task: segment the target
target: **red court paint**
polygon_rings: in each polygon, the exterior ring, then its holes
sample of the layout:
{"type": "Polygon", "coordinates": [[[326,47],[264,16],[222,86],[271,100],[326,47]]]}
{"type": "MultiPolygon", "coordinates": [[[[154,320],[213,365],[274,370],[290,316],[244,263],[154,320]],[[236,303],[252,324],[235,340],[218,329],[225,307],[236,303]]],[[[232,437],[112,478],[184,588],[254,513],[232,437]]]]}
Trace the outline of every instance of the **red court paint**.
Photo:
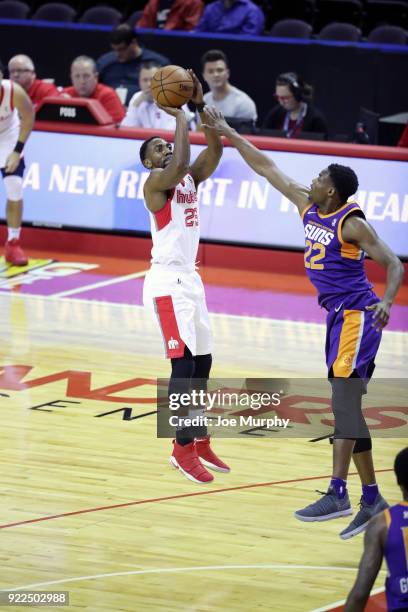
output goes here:
{"type": "MultiPolygon", "coordinates": [[[[10,523],[0,525],[0,529],[4,529],[61,518],[95,512],[106,510],[110,510],[127,507],[152,503],[181,499],[191,497],[207,495],[268,486],[274,486],[286,484],[302,482],[320,479],[326,479],[331,478],[331,475],[321,475],[319,476],[307,477],[296,479],[258,483],[237,486],[206,491],[201,491],[176,495],[145,499],[143,500],[128,502],[106,506],[101,506],[47,516],[10,523]]],[[[392,468],[376,470],[376,473],[387,472],[393,472],[392,468]]],[[[351,472],[349,476],[357,475],[357,472],[351,472]]]]}

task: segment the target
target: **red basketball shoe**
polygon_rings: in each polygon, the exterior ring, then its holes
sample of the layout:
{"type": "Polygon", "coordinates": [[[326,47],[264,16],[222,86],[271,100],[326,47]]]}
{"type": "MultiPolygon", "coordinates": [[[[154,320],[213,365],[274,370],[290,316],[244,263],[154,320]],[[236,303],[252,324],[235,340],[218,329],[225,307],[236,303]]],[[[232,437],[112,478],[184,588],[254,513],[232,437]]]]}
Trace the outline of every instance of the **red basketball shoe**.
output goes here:
{"type": "Polygon", "coordinates": [[[201,461],[205,466],[217,471],[226,473],[230,472],[230,467],[221,460],[217,456],[213,451],[210,446],[210,436],[206,436],[205,438],[200,438],[195,440],[196,447],[198,456],[201,461]]]}
{"type": "Polygon", "coordinates": [[[210,482],[214,479],[213,475],[202,465],[198,456],[196,446],[194,442],[192,442],[184,446],[179,445],[174,439],[173,441],[173,452],[170,458],[170,462],[175,468],[180,470],[187,478],[197,483],[204,484],[210,482]]]}
{"type": "Polygon", "coordinates": [[[18,239],[13,239],[5,243],[5,258],[7,262],[15,266],[24,266],[28,264],[28,259],[21,248],[20,243],[18,239]]]}

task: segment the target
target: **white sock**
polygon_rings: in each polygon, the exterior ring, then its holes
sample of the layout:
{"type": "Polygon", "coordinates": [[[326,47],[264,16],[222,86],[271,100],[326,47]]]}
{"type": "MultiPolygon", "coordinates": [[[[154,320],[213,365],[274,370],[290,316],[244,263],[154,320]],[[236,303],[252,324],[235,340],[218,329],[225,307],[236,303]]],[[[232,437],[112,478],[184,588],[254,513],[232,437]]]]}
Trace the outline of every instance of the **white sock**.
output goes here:
{"type": "Polygon", "coordinates": [[[14,228],[8,227],[8,241],[10,241],[14,239],[19,239],[21,230],[21,227],[17,228],[14,228]]]}

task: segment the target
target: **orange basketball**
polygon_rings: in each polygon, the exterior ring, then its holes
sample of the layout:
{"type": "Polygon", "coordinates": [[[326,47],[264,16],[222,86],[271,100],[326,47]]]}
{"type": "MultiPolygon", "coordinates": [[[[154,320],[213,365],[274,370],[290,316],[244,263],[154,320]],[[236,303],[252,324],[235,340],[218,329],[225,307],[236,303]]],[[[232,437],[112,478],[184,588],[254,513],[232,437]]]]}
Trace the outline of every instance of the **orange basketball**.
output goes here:
{"type": "Polygon", "coordinates": [[[156,102],[163,106],[176,107],[180,107],[190,100],[193,94],[194,86],[192,78],[184,68],[174,65],[168,65],[158,70],[154,75],[151,84],[151,92],[156,102]]]}

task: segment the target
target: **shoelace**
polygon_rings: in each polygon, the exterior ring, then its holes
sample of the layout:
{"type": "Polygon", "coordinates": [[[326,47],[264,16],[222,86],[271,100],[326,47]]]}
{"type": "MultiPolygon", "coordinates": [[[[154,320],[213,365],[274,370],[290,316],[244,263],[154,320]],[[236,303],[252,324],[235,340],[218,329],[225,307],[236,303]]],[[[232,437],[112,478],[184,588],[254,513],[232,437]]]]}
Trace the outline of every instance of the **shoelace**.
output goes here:
{"type": "Polygon", "coordinates": [[[361,497],[359,502],[358,503],[360,510],[364,509],[363,508],[363,497],[361,497]]]}

